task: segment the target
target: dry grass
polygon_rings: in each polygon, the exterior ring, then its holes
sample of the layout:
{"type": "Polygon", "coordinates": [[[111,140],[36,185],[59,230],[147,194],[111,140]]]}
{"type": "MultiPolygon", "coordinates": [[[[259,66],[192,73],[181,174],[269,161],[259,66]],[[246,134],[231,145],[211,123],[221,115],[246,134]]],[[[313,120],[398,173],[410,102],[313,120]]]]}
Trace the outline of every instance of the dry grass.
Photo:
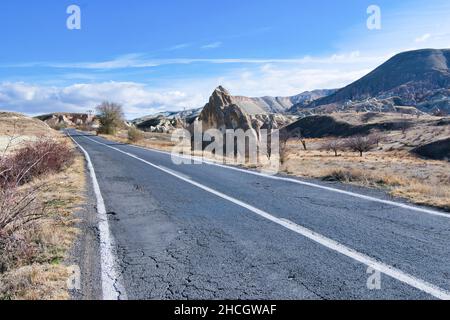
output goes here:
{"type": "Polygon", "coordinates": [[[0,291],[2,294],[0,298],[4,299],[13,300],[65,300],[69,299],[66,282],[60,279],[67,279],[69,275],[67,268],[60,265],[34,264],[34,265],[22,267],[14,270],[2,276],[2,280],[0,283],[0,291]]]}
{"type": "Polygon", "coordinates": [[[24,141],[34,141],[41,137],[53,137],[57,136],[57,132],[52,130],[48,125],[41,121],[36,119],[27,117],[21,114],[8,112],[0,112],[0,153],[4,150],[12,136],[16,137],[13,142],[13,144],[9,150],[13,150],[15,146],[20,145],[24,141]]]}
{"type": "Polygon", "coordinates": [[[291,150],[283,169],[287,173],[303,177],[317,178],[330,181],[336,181],[369,187],[383,188],[388,191],[391,195],[405,198],[415,203],[438,207],[450,212],[450,163],[445,161],[436,161],[419,159],[405,152],[385,152],[380,150],[367,153],[361,158],[357,154],[346,152],[340,152],[340,157],[335,157],[333,153],[315,150],[302,151],[296,146],[291,146],[291,150]]]}
{"type": "MultiPolygon", "coordinates": [[[[133,144],[144,147],[156,149],[170,152],[175,145],[175,143],[171,141],[171,134],[157,133],[152,133],[144,132],[142,137],[139,141],[133,142],[133,144]]],[[[113,141],[126,144],[131,142],[128,138],[128,131],[121,130],[114,135],[106,135],[100,134],[100,136],[113,141]]]]}
{"type": "Polygon", "coordinates": [[[63,265],[66,255],[77,235],[76,220],[72,213],[83,203],[85,182],[84,171],[84,161],[81,155],[76,154],[74,162],[62,172],[34,180],[31,184],[42,184],[46,186],[40,193],[39,201],[46,209],[46,216],[30,228],[23,231],[35,250],[30,260],[17,263],[15,267],[0,275],[0,299],[23,299],[42,300],[65,299],[69,298],[66,282],[69,275],[67,267],[63,265]]]}

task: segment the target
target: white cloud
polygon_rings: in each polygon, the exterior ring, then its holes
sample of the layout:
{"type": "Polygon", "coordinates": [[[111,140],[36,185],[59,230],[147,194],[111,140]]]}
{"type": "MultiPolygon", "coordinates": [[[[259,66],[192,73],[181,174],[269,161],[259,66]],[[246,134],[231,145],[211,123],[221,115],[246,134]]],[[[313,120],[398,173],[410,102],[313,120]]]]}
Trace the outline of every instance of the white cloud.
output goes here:
{"type": "Polygon", "coordinates": [[[78,69],[97,70],[95,69],[107,70],[133,68],[143,68],[156,67],[166,65],[177,65],[198,63],[221,64],[261,64],[270,63],[306,65],[311,64],[333,64],[340,63],[344,64],[371,63],[375,61],[380,61],[380,55],[364,56],[358,51],[353,51],[349,53],[334,54],[329,56],[317,57],[306,56],[298,58],[268,58],[264,59],[246,58],[216,58],[212,59],[206,58],[185,58],[163,59],[147,59],[141,54],[129,54],[120,56],[111,60],[104,61],[90,62],[57,63],[39,62],[0,66],[3,67],[20,67],[24,68],[37,67],[45,67],[63,69],[78,69]]]}
{"type": "Polygon", "coordinates": [[[417,43],[421,43],[425,42],[431,38],[431,34],[427,33],[415,39],[416,44],[417,43]]]}
{"type": "MultiPolygon", "coordinates": [[[[364,75],[387,59],[387,57],[366,56],[357,51],[346,54],[337,54],[326,57],[305,57],[297,59],[186,59],[166,60],[177,63],[231,63],[231,66],[209,77],[181,75],[175,80],[158,81],[158,87],[134,82],[113,82],[79,83],[66,86],[37,85],[20,82],[8,82],[0,83],[0,109],[23,112],[30,114],[39,114],[60,111],[83,112],[90,110],[103,101],[107,100],[123,104],[127,118],[133,118],[166,110],[180,110],[184,108],[195,108],[203,106],[216,86],[223,85],[235,95],[258,96],[288,96],[298,94],[307,90],[343,87],[364,75]]],[[[122,63],[136,59],[134,55],[122,56],[122,63]]],[[[109,65],[113,67],[122,64],[116,61],[109,65]]]]}
{"type": "Polygon", "coordinates": [[[171,51],[172,51],[184,49],[189,47],[193,44],[187,43],[180,43],[182,44],[178,44],[171,47],[166,50],[171,51]]]}
{"type": "Polygon", "coordinates": [[[221,47],[223,43],[219,41],[211,43],[205,45],[200,48],[204,49],[213,49],[221,47]]]}
{"type": "Polygon", "coordinates": [[[21,112],[33,115],[54,112],[84,112],[89,109],[93,108],[105,100],[112,101],[122,104],[128,118],[132,118],[157,112],[164,110],[179,110],[186,107],[202,105],[203,97],[197,94],[190,95],[184,92],[178,91],[154,91],[142,84],[129,82],[110,82],[91,84],[76,84],[65,87],[54,87],[40,86],[24,83],[7,83],[0,83],[0,109],[21,112]]]}

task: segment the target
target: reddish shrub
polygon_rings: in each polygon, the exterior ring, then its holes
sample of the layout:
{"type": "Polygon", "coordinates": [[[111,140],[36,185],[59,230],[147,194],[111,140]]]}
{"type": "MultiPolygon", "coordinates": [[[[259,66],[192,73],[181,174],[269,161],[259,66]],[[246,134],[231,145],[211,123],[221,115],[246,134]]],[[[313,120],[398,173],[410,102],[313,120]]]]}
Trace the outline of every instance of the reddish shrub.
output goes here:
{"type": "Polygon", "coordinates": [[[57,172],[61,170],[73,160],[73,152],[67,144],[56,141],[52,139],[44,139],[34,142],[29,142],[10,156],[5,156],[0,161],[0,188],[9,184],[22,185],[30,181],[34,178],[46,174],[57,172]]]}

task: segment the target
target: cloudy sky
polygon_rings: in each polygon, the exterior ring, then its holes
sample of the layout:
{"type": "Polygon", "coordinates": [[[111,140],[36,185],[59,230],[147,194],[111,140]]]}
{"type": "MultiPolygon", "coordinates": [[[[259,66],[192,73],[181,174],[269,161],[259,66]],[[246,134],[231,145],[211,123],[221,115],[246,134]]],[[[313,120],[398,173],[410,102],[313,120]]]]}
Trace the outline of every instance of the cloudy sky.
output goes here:
{"type": "Polygon", "coordinates": [[[107,100],[123,104],[127,117],[132,118],[165,110],[179,110],[204,106],[211,92],[219,85],[223,85],[236,95],[259,96],[269,95],[280,96],[294,95],[306,90],[341,87],[359,78],[398,52],[422,48],[450,48],[450,2],[446,0],[405,0],[399,1],[377,0],[314,0],[230,0],[224,1],[202,0],[129,0],[125,1],[89,0],[54,1],[2,0],[0,4],[0,109],[21,112],[33,115],[50,112],[65,111],[84,112],[107,100]],[[81,11],[81,30],[67,29],[67,8],[71,5],[78,5],[81,11]],[[376,4],[381,10],[381,29],[369,29],[367,8],[376,4]]]}

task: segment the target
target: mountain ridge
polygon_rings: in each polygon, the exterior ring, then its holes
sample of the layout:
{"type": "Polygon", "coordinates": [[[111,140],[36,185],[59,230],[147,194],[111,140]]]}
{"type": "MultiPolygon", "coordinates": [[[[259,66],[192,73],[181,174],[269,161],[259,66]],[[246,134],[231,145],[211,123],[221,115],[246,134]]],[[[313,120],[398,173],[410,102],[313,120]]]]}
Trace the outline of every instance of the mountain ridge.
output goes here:
{"type": "Polygon", "coordinates": [[[311,109],[323,106],[336,105],[342,105],[346,103],[359,102],[369,99],[387,99],[396,98],[396,105],[412,106],[429,113],[441,108],[450,112],[450,49],[423,49],[419,50],[408,51],[397,54],[365,76],[330,95],[317,99],[306,106],[294,105],[289,111],[295,113],[304,108],[311,109]]]}

